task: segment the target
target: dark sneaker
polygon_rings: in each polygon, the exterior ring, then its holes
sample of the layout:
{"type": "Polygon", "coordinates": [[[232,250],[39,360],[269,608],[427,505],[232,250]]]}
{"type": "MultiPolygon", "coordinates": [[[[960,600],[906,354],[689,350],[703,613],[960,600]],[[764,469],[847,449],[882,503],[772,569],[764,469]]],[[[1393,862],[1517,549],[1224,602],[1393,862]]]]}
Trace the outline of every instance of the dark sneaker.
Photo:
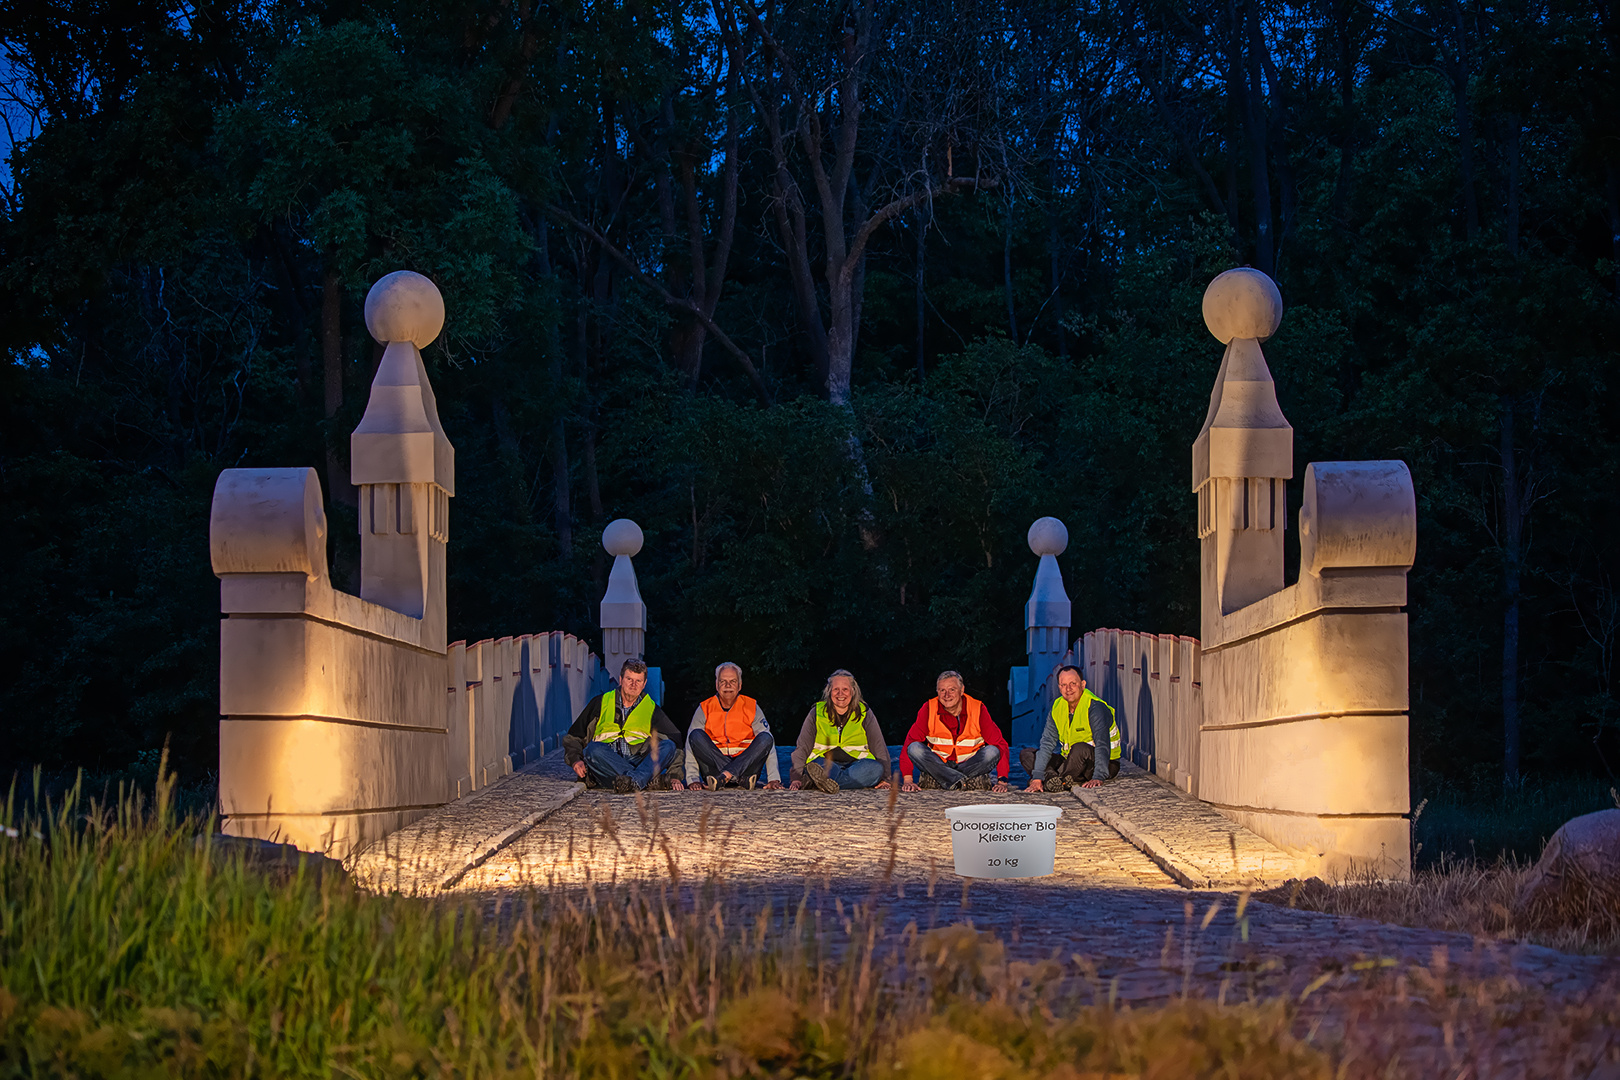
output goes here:
{"type": "Polygon", "coordinates": [[[918,781],[918,786],[923,790],[937,790],[938,786],[937,782],[931,774],[924,773],[918,781]]]}
{"type": "Polygon", "coordinates": [[[716,776],[710,775],[705,778],[703,782],[705,787],[711,792],[718,790],[719,785],[719,781],[716,776]]]}
{"type": "Polygon", "coordinates": [[[627,775],[619,775],[614,778],[613,789],[615,794],[624,795],[629,795],[634,793],[635,787],[633,780],[627,775]]]}
{"type": "Polygon", "coordinates": [[[994,778],[989,774],[983,774],[968,779],[968,789],[971,790],[985,792],[991,791],[995,782],[994,778]]]}
{"type": "Polygon", "coordinates": [[[824,793],[831,794],[837,794],[840,790],[839,785],[829,777],[825,768],[821,763],[812,761],[805,764],[804,773],[811,786],[824,793]]]}

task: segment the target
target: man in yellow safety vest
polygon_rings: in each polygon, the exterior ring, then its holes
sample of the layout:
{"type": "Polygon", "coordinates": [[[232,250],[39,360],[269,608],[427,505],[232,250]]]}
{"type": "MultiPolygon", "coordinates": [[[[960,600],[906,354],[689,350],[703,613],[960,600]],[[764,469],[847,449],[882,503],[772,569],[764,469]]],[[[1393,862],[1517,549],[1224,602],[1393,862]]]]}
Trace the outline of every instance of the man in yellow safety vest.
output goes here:
{"type": "Polygon", "coordinates": [[[1104,770],[1108,779],[1116,777],[1120,769],[1121,739],[1113,708],[1088,690],[1078,667],[1065,664],[1058,672],[1059,696],[1055,699],[1037,749],[1024,748],[1021,752],[1021,762],[1031,777],[1028,791],[1043,791],[1049,783],[1059,790],[1077,785],[1091,789],[1101,785],[1104,770]],[[1107,766],[1099,766],[1099,761],[1107,761],[1107,766]]]}
{"type": "Polygon", "coordinates": [[[646,663],[633,657],[622,663],[617,687],[593,698],[586,705],[563,740],[565,759],[577,776],[600,787],[612,787],[616,793],[626,794],[652,786],[685,790],[679,769],[682,763],[681,733],[644,691],[648,680],[646,663]]]}

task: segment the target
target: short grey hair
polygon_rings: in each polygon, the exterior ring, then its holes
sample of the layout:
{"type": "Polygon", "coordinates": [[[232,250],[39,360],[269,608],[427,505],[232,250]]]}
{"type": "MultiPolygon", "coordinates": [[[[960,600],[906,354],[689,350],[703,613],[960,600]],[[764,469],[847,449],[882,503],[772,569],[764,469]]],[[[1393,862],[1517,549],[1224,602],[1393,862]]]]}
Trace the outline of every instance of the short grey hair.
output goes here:
{"type": "Polygon", "coordinates": [[[637,658],[628,658],[622,662],[620,669],[620,674],[621,678],[625,673],[647,674],[648,666],[644,660],[637,658]]]}
{"type": "Polygon", "coordinates": [[[939,684],[948,679],[955,679],[965,690],[965,680],[959,671],[948,669],[939,674],[936,679],[936,689],[939,684]]]}
{"type": "Polygon", "coordinates": [[[839,669],[829,675],[821,698],[830,714],[836,711],[830,695],[833,680],[841,677],[849,679],[853,692],[849,711],[854,714],[864,703],[864,699],[858,682],[849,670],[839,669]]]}
{"type": "Polygon", "coordinates": [[[725,661],[716,666],[714,673],[716,681],[718,681],[722,671],[729,668],[735,671],[740,682],[743,676],[743,672],[739,665],[734,662],[729,661],[725,661]]]}

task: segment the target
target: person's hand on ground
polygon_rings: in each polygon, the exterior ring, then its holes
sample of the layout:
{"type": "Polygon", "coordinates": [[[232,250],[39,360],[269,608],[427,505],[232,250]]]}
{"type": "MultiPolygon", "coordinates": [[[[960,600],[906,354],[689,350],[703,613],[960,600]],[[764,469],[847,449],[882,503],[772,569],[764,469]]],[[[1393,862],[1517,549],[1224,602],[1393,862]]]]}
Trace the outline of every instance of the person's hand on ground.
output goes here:
{"type": "Polygon", "coordinates": [[[1102,782],[1097,779],[1091,779],[1081,784],[1081,787],[1088,789],[1098,788],[1102,786],[1102,782]]]}
{"type": "Polygon", "coordinates": [[[783,785],[778,781],[769,781],[764,786],[763,790],[768,791],[779,791],[783,790],[783,785]]]}
{"type": "Polygon", "coordinates": [[[735,782],[735,777],[728,771],[722,771],[720,778],[721,785],[728,785],[735,782]]]}
{"type": "Polygon", "coordinates": [[[997,780],[990,790],[995,794],[1003,794],[1009,792],[1009,784],[1004,780],[997,780]]]}
{"type": "Polygon", "coordinates": [[[887,791],[890,786],[890,782],[887,780],[883,780],[876,784],[874,789],[877,790],[887,791]]]}
{"type": "Polygon", "coordinates": [[[683,781],[679,780],[671,780],[671,790],[677,792],[686,791],[687,787],[683,781]]]}
{"type": "Polygon", "coordinates": [[[572,768],[578,778],[584,779],[586,773],[586,767],[583,761],[573,763],[572,768]]]}
{"type": "Polygon", "coordinates": [[[794,780],[789,785],[788,790],[793,791],[797,791],[802,790],[802,781],[794,780]]]}
{"type": "Polygon", "coordinates": [[[920,786],[912,779],[907,779],[902,782],[901,790],[908,793],[912,792],[916,792],[921,790],[920,786]]]}
{"type": "Polygon", "coordinates": [[[1037,778],[1031,780],[1026,790],[1032,792],[1044,792],[1043,780],[1037,778]]]}

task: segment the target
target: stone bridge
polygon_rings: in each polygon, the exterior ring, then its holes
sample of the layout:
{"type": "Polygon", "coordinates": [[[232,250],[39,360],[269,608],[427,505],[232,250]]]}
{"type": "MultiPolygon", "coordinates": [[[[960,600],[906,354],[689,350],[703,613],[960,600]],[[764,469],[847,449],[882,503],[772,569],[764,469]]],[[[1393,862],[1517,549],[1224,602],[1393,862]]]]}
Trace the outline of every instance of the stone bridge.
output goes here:
{"type": "MultiPolygon", "coordinates": [[[[1259,344],[1276,330],[1283,309],[1274,284],[1258,271],[1232,270],[1214,280],[1204,298],[1205,322],[1227,348],[1191,458],[1197,534],[1202,550],[1202,639],[1107,629],[1071,634],[1071,607],[1057,560],[1068,543],[1063,523],[1044,517],[1029,529],[1037,565],[1024,621],[1029,664],[1013,670],[1008,684],[1013,745],[1034,744],[1054,696],[1057,667],[1074,662],[1118,712],[1131,768],[1119,782],[1069,800],[1066,834],[1104,837],[1120,874],[1193,887],[1357,873],[1408,876],[1406,574],[1415,554],[1415,506],[1410,476],[1401,462],[1314,463],[1306,468],[1299,582],[1283,584],[1284,481],[1293,475],[1292,436],[1259,344]]],[[[366,300],[366,326],[384,349],[364,417],[351,438],[351,476],[360,493],[361,595],[336,590],[327,571],[324,499],[313,469],[231,469],[220,474],[211,515],[211,549],[222,596],[220,798],[226,832],[283,841],[350,859],[392,836],[395,850],[424,817],[435,836],[463,816],[492,817],[476,845],[503,847],[561,794],[523,810],[516,783],[500,799],[479,796],[514,771],[541,777],[562,732],[623,658],[642,656],[647,616],[632,564],[642,533],[628,520],[610,524],[602,539],[615,561],[601,608],[604,663],[577,637],[541,632],[472,643],[446,641],[445,562],[456,463],[419,353],[443,328],[444,302],[427,278],[401,271],[379,280],[366,300]]],[[[797,793],[763,799],[743,866],[812,825],[793,822],[815,798],[797,793]]],[[[577,847],[547,874],[610,873],[604,851],[577,847]]],[[[444,881],[412,878],[412,888],[444,888],[444,881]]],[[[844,859],[868,847],[848,837],[844,859]]],[[[655,668],[650,692],[662,700],[655,668]]]]}

